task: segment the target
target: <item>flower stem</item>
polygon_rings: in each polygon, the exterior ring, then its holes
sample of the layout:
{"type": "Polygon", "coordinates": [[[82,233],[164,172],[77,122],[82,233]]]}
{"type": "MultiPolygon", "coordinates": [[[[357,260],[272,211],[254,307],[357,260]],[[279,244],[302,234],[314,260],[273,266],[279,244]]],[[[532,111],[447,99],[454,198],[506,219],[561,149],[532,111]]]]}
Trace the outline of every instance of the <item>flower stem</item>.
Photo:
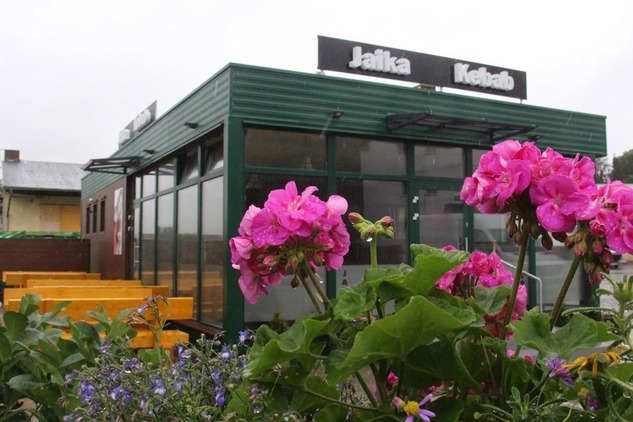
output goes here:
{"type": "Polygon", "coordinates": [[[329,308],[330,303],[329,299],[324,291],[321,286],[321,281],[320,277],[316,274],[310,265],[306,261],[304,264],[305,269],[313,284],[319,296],[324,304],[329,308]]]}
{"type": "Polygon", "coordinates": [[[507,333],[507,326],[509,323],[513,312],[520,283],[528,245],[529,233],[527,230],[521,230],[522,238],[518,256],[511,293],[508,298],[507,307],[500,335],[501,340],[505,340],[507,333]]]}
{"type": "Polygon", "coordinates": [[[565,280],[564,281],[554,306],[550,314],[550,331],[554,327],[560,315],[562,310],[562,306],[568,290],[580,263],[580,258],[577,256],[575,256],[570,267],[565,280]]]}
{"type": "Polygon", "coordinates": [[[299,277],[315,308],[318,314],[321,315],[324,313],[317,298],[315,297],[314,293],[311,289],[305,278],[301,277],[299,277]]]}
{"type": "Polygon", "coordinates": [[[371,268],[377,268],[378,266],[377,251],[377,239],[372,239],[370,242],[370,260],[371,268]]]}

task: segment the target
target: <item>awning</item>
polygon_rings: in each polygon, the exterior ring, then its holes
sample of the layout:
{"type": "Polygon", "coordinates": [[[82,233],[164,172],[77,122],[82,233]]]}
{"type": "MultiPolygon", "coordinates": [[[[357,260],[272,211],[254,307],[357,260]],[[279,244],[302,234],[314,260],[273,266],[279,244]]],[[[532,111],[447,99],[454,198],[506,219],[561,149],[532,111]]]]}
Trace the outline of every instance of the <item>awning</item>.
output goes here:
{"type": "Polygon", "coordinates": [[[526,125],[491,121],[487,119],[472,119],[436,114],[432,112],[426,112],[422,113],[414,113],[392,114],[388,115],[388,130],[392,131],[410,125],[416,125],[429,127],[439,129],[451,129],[475,132],[486,134],[493,143],[497,141],[528,132],[537,128],[537,125],[526,125]]]}
{"type": "Polygon", "coordinates": [[[116,157],[110,158],[92,159],[81,168],[86,171],[107,173],[122,174],[128,173],[128,169],[133,168],[138,166],[140,160],[140,156],[132,156],[128,157],[116,157]]]}

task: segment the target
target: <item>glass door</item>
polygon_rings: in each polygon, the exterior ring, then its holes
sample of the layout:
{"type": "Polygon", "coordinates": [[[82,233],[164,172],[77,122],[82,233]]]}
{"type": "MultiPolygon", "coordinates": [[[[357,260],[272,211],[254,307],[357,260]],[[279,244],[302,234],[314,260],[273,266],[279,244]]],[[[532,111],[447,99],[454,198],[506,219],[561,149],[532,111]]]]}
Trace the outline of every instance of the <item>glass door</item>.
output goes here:
{"type": "Polygon", "coordinates": [[[413,203],[413,224],[418,227],[414,231],[414,237],[418,236],[413,242],[440,248],[450,245],[463,250],[467,250],[469,246],[465,233],[464,215],[465,211],[465,204],[459,199],[461,186],[450,183],[431,183],[419,182],[414,190],[413,203]]]}

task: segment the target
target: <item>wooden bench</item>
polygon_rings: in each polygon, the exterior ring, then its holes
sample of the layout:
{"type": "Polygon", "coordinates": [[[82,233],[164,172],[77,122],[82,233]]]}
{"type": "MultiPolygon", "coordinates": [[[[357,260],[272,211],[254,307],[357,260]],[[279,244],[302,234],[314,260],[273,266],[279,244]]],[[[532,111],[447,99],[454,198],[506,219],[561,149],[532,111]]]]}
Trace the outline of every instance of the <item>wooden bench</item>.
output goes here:
{"type": "Polygon", "coordinates": [[[143,286],[141,280],[104,280],[100,279],[96,280],[84,279],[27,279],[24,287],[30,288],[35,287],[56,287],[60,286],[69,287],[139,287],[143,286]]]}
{"type": "MultiPolygon", "coordinates": [[[[71,301],[58,315],[63,316],[67,316],[73,321],[90,321],[86,314],[89,311],[99,312],[99,306],[103,307],[105,312],[110,319],[114,318],[124,311],[130,309],[137,309],[145,304],[142,298],[118,298],[106,297],[104,298],[43,298],[40,302],[40,312],[44,313],[52,311],[59,304],[66,301],[71,301]]],[[[193,316],[193,297],[172,297],[167,299],[169,306],[159,301],[159,310],[164,320],[174,320],[191,319],[193,316]]]]}
{"type": "MultiPolygon", "coordinates": [[[[91,323],[97,323],[86,314],[90,311],[99,312],[101,306],[108,318],[113,319],[124,311],[131,310],[137,310],[146,304],[144,299],[148,296],[154,296],[161,295],[166,297],[168,304],[158,300],[158,308],[164,320],[189,320],[193,318],[193,297],[167,297],[169,286],[111,286],[107,287],[89,286],[44,286],[38,287],[5,289],[5,300],[4,307],[8,310],[18,310],[25,294],[35,294],[40,296],[39,307],[39,312],[43,314],[52,311],[59,305],[65,302],[69,302],[57,315],[69,317],[72,322],[83,321],[91,323]]],[[[161,332],[160,345],[168,350],[177,343],[190,341],[188,333],[178,330],[167,329],[161,332]]],[[[157,346],[148,327],[142,326],[135,326],[138,335],[130,342],[130,348],[152,348],[157,346]]],[[[144,316],[151,321],[152,315],[146,310],[144,316]]],[[[69,337],[70,332],[64,336],[69,337]]]]}
{"type": "Polygon", "coordinates": [[[101,277],[99,273],[94,273],[70,271],[3,271],[2,278],[3,282],[8,286],[23,287],[28,279],[100,279],[101,277]]]}
{"type": "Polygon", "coordinates": [[[103,286],[44,286],[42,287],[10,288],[4,290],[4,298],[7,310],[15,310],[19,309],[19,302],[23,296],[28,294],[35,295],[39,295],[42,299],[49,298],[68,299],[101,297],[106,298],[137,298],[142,299],[148,296],[162,296],[167,297],[169,292],[169,286],[133,286],[129,287],[103,286]],[[13,307],[17,302],[17,308],[13,307]]]}

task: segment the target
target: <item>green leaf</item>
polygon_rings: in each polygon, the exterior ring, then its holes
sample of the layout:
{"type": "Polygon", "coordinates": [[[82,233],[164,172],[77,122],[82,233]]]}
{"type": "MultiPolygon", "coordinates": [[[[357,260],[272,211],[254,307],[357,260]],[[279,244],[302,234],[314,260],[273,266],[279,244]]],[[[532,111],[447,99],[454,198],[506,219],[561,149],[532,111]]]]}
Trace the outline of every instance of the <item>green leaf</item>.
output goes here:
{"type": "Polygon", "coordinates": [[[65,358],[61,363],[61,367],[65,369],[68,368],[72,369],[73,368],[79,367],[79,364],[83,364],[86,360],[84,356],[80,353],[73,353],[65,358]]]}
{"type": "MultiPolygon", "coordinates": [[[[330,402],[323,398],[316,397],[312,394],[304,392],[303,389],[294,389],[291,404],[292,409],[301,414],[307,414],[316,410],[328,404],[330,402]]],[[[341,398],[336,386],[328,385],[323,377],[319,376],[309,376],[305,381],[305,386],[308,391],[316,393],[322,396],[337,400],[341,398]]]]}
{"type": "MultiPolygon", "coordinates": [[[[450,380],[456,381],[461,385],[479,391],[479,382],[472,376],[456,354],[454,349],[450,341],[445,341],[439,341],[426,345],[420,346],[410,353],[407,358],[406,376],[404,379],[405,385],[418,389],[423,389],[436,382],[450,380]]],[[[480,359],[479,364],[485,364],[485,359],[480,359]]]]}
{"type": "Polygon", "coordinates": [[[549,323],[549,316],[534,309],[523,315],[522,319],[508,325],[514,333],[513,338],[516,344],[535,348],[539,353],[547,356],[557,354],[563,359],[568,359],[578,350],[594,348],[603,342],[618,340],[618,336],[609,332],[610,325],[600,321],[596,321],[581,314],[574,314],[569,323],[554,333],[550,332],[549,323]]]}
{"type": "Polygon", "coordinates": [[[56,304],[52,311],[51,312],[50,311],[51,315],[55,315],[62,311],[65,308],[73,302],[65,300],[67,301],[62,301],[56,304]]]}
{"type": "Polygon", "coordinates": [[[329,404],[317,411],[314,417],[314,422],[321,422],[342,421],[346,420],[347,414],[347,408],[341,405],[335,404],[329,404]]]}
{"type": "Polygon", "coordinates": [[[412,245],[411,250],[415,257],[415,265],[412,271],[407,274],[403,282],[403,286],[410,290],[415,294],[424,294],[448,271],[457,266],[467,262],[470,256],[468,252],[455,250],[451,251],[447,251],[425,245],[412,245]]]}
{"type": "Polygon", "coordinates": [[[457,399],[443,397],[433,401],[426,407],[437,415],[431,420],[434,422],[455,422],[459,420],[464,408],[464,404],[463,400],[459,400],[457,399]]]}
{"type": "Polygon", "coordinates": [[[475,286],[473,290],[475,303],[478,308],[482,310],[484,314],[491,315],[495,315],[499,313],[507,303],[508,297],[511,291],[511,286],[507,285],[503,285],[490,288],[479,286],[475,286]]]}
{"type": "Polygon", "coordinates": [[[368,269],[365,274],[365,283],[372,285],[376,291],[383,304],[392,300],[401,301],[406,301],[412,296],[420,294],[426,294],[434,285],[438,279],[451,269],[469,260],[469,253],[462,251],[447,251],[425,245],[412,245],[411,249],[415,257],[415,266],[412,268],[408,266],[392,267],[386,269],[368,269]]]}
{"type": "Polygon", "coordinates": [[[22,374],[14,376],[6,383],[13,389],[19,391],[24,394],[28,396],[32,390],[40,388],[46,385],[46,383],[37,380],[33,375],[29,374],[22,374]]]}
{"type": "Polygon", "coordinates": [[[40,296],[38,295],[26,294],[28,295],[23,296],[21,300],[19,309],[19,313],[29,316],[35,313],[39,310],[39,306],[40,296]]]}
{"type": "Polygon", "coordinates": [[[7,337],[4,332],[0,328],[0,362],[4,363],[8,362],[11,358],[12,354],[12,346],[11,342],[7,337]]]}
{"type": "Polygon", "coordinates": [[[325,344],[317,345],[313,344],[316,337],[324,334],[324,330],[330,322],[326,320],[322,321],[309,317],[297,320],[285,333],[278,335],[266,325],[261,326],[256,333],[255,341],[250,352],[250,359],[244,371],[244,378],[260,376],[268,372],[277,364],[296,359],[308,358],[308,361],[313,360],[315,355],[323,348],[325,344]]]}
{"type": "Polygon", "coordinates": [[[346,358],[338,365],[336,373],[329,374],[337,380],[344,379],[367,364],[383,359],[394,359],[405,360],[408,354],[417,347],[429,343],[439,336],[468,326],[475,318],[471,313],[467,319],[460,319],[421,296],[414,296],[411,301],[398,312],[373,323],[357,334],[354,344],[346,358]]]}
{"type": "Polygon", "coordinates": [[[18,340],[22,335],[24,331],[29,325],[28,321],[28,317],[24,314],[13,311],[6,311],[3,316],[5,326],[6,330],[6,334],[9,340],[14,341],[18,340]]]}
{"type": "Polygon", "coordinates": [[[630,383],[633,378],[633,362],[626,362],[622,363],[616,364],[606,367],[604,371],[608,377],[627,383],[630,383]]]}
{"type": "Polygon", "coordinates": [[[88,323],[84,321],[77,321],[71,325],[71,332],[74,339],[78,341],[84,341],[88,339],[98,343],[100,342],[99,334],[94,325],[88,323]]]}
{"type": "Polygon", "coordinates": [[[366,283],[358,283],[340,291],[337,298],[334,302],[333,311],[336,318],[350,321],[374,308],[377,296],[375,290],[366,283]]]}

